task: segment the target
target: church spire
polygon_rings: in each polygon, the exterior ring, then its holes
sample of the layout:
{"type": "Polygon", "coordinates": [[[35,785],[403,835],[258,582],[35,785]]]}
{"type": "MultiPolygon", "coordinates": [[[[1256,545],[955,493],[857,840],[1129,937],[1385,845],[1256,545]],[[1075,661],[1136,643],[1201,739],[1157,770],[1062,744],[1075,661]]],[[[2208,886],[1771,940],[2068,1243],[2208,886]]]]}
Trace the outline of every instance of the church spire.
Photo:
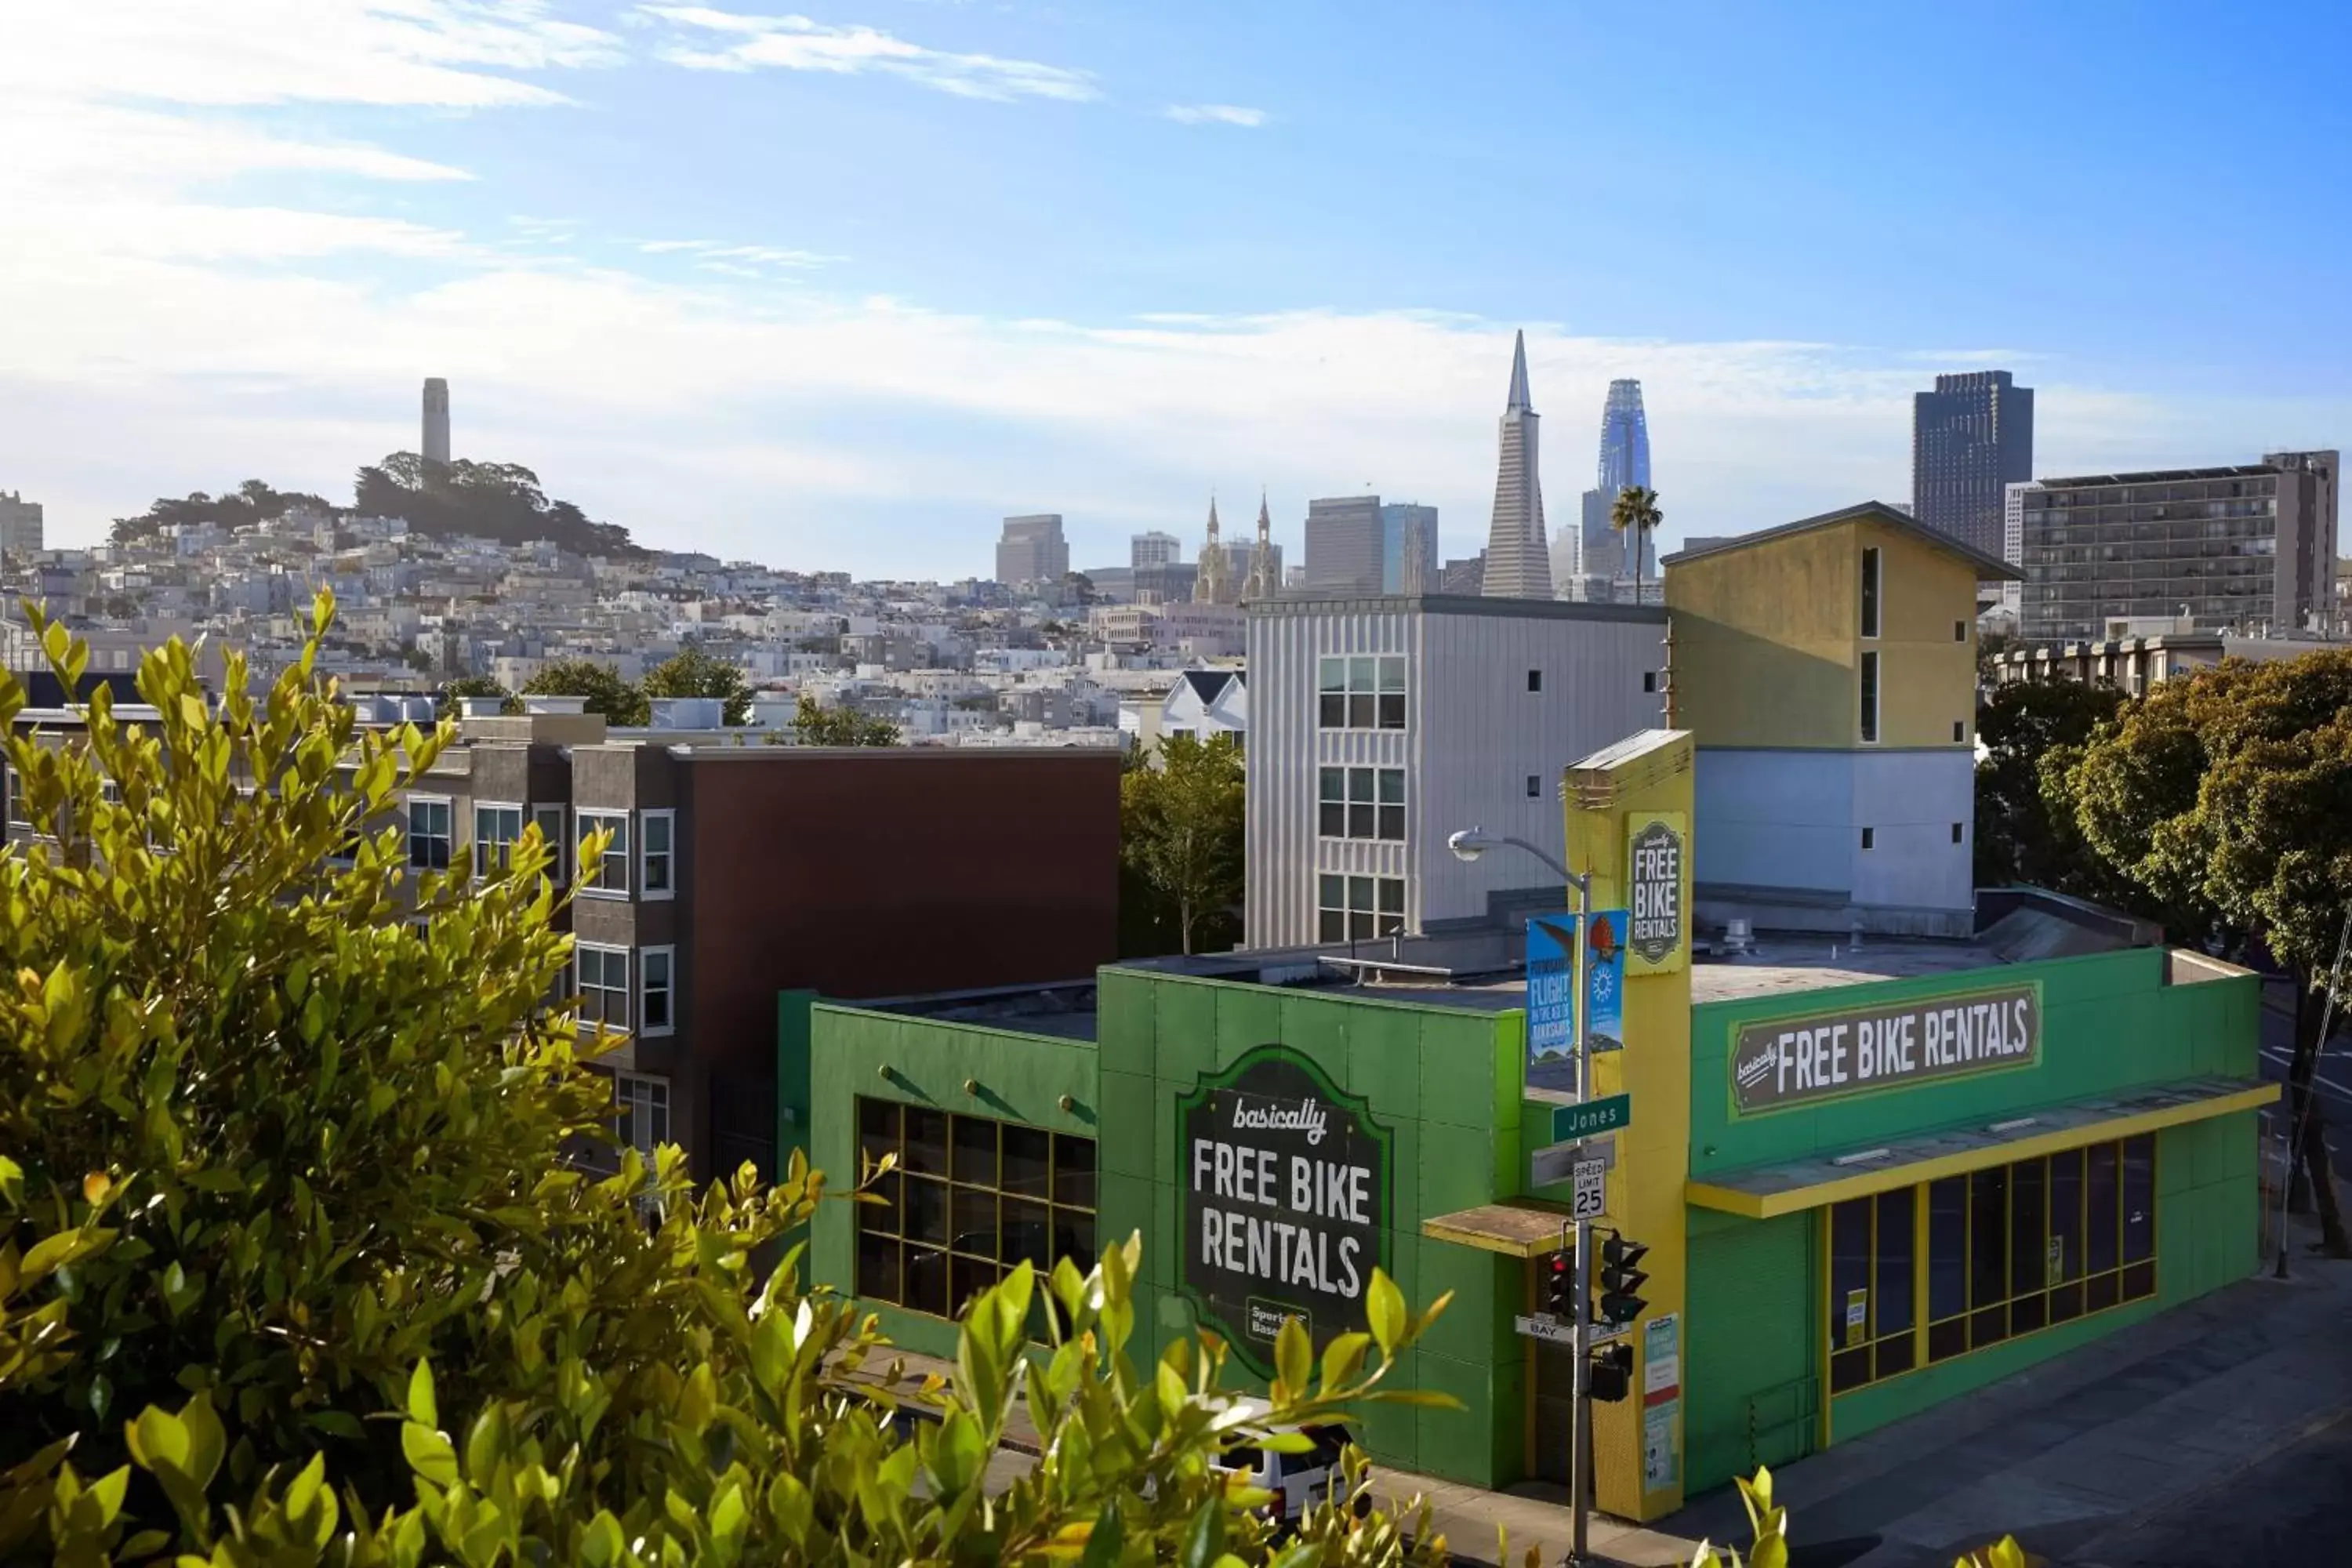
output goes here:
{"type": "Polygon", "coordinates": [[[1221,540],[1220,524],[1213,491],[1207,521],[1207,537],[1199,560],[1194,584],[1193,601],[1200,604],[1233,603],[1229,574],[1230,560],[1221,540]]]}
{"type": "Polygon", "coordinates": [[[1260,510],[1256,521],[1256,533],[1248,576],[1242,596],[1247,599],[1270,599],[1279,595],[1281,585],[1270,537],[1270,516],[1265,491],[1262,487],[1260,510]]]}

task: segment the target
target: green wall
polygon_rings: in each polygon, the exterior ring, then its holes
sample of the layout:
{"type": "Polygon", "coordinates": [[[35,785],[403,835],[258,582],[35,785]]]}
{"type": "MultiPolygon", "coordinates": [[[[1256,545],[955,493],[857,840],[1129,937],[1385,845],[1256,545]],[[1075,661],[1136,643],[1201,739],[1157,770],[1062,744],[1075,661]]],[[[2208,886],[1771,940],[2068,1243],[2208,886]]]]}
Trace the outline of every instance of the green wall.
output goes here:
{"type": "MultiPolygon", "coordinates": [[[[1178,1289],[1181,1153],[1176,1108],[1202,1074],[1230,1065],[1255,1047],[1276,1042],[1309,1058],[1391,1133],[1390,1272],[1416,1308],[1453,1291],[1450,1309],[1391,1376],[1394,1386],[1443,1390],[1463,1403],[1462,1412],[1374,1406],[1365,1415],[1363,1441],[1376,1459],[1479,1485],[1499,1485],[1523,1475],[1527,1362],[1509,1320],[1527,1308],[1524,1262],[1420,1237],[1423,1218],[1495,1201],[1519,1189],[1519,1014],[1395,1004],[1111,968],[1098,973],[1097,1041],[1089,1043],[820,1005],[812,1011],[813,1161],[845,1184],[856,1171],[853,1098],[863,1094],[986,1114],[1095,1137],[1098,1168],[1098,1238],[1144,1234],[1138,1351],[1144,1352],[1195,1330],[1194,1310],[1178,1289]],[[966,1078],[979,1082],[983,1099],[964,1093],[966,1078]]],[[[854,1217],[846,1205],[828,1205],[814,1225],[814,1278],[846,1285],[854,1277],[854,1217]]],[[[944,1321],[875,1303],[889,1335],[918,1352],[952,1354],[954,1329],[944,1321]]],[[[1256,1386],[1245,1369],[1230,1363],[1235,1386],[1256,1386]]]]}
{"type": "Polygon", "coordinates": [[[1313,1059],[1344,1092],[1367,1100],[1370,1117],[1392,1131],[1390,1271],[1417,1309],[1453,1290],[1449,1310],[1393,1375],[1399,1385],[1440,1390],[1463,1402],[1463,1412],[1373,1406],[1365,1416],[1364,1444],[1378,1459],[1482,1486],[1498,1485],[1523,1473],[1526,1361],[1509,1319],[1525,1309],[1523,1262],[1420,1237],[1422,1219],[1493,1201],[1517,1189],[1519,1016],[1366,1001],[1259,986],[1106,969],[1100,976],[1100,1040],[1106,1125],[1122,1131],[1102,1142],[1103,1234],[1145,1231],[1147,1312],[1161,1342],[1194,1331],[1192,1305],[1178,1292],[1181,1165],[1176,1104],[1204,1072],[1230,1065],[1255,1046],[1278,1042],[1313,1059]]]}
{"type": "Polygon", "coordinates": [[[2166,954],[2150,948],[1696,1006],[1692,1032],[1692,1175],[1699,1180],[1720,1171],[1811,1157],[1917,1133],[2016,1114],[2042,1105],[2200,1076],[2257,1077],[2259,983],[2250,975],[2179,986],[2163,984],[2166,954]],[[1827,1011],[1849,1011],[2034,980],[2042,985],[2042,1047],[2038,1065],[1878,1091],[1832,1103],[1738,1119],[1731,1117],[1727,1060],[1736,1028],[1748,1022],[1827,1011]]]}
{"type": "MultiPolygon", "coordinates": [[[[812,1161],[837,1192],[854,1186],[858,1174],[854,1098],[865,1096],[1015,1121],[1098,1139],[1098,1167],[1105,1140],[1097,1100],[1097,1051],[1094,1044],[819,1004],[811,1013],[812,1161]],[[1071,1096],[1074,1109],[1065,1113],[1058,1101],[1071,1096]],[[965,1081],[975,1081],[978,1093],[966,1093],[965,1081]]],[[[850,1289],[855,1279],[855,1216],[846,1202],[827,1202],[812,1223],[812,1279],[850,1289]]],[[[872,1302],[892,1341],[926,1354],[953,1356],[956,1347],[955,1325],[944,1320],[872,1302]]],[[[1107,1215],[1097,1231],[1109,1235],[1107,1215]]]]}
{"type": "MultiPolygon", "coordinates": [[[[1740,1167],[1810,1157],[2032,1110],[2037,1106],[2198,1076],[2256,1077],[2260,986],[2251,975],[2172,987],[2164,984],[2165,953],[2147,949],[1696,1007],[1693,1017],[1693,1177],[1699,1178],[1740,1167]],[[1863,1007],[2032,979],[2042,984],[2042,1058],[2037,1066],[1738,1121],[1730,1116],[1726,1059],[1736,1027],[1753,1020],[1863,1007]]],[[[1691,1490],[1719,1484],[1760,1464],[1783,1463],[1818,1444],[1822,1321],[1817,1210],[1759,1222],[1694,1208],[1691,1216],[1686,1441],[1691,1490]]],[[[2165,1130],[2158,1135],[2158,1296],[1834,1396],[1830,1438],[1847,1440],[2050,1358],[2251,1273],[2257,1267],[2256,1113],[2247,1111],[2165,1130]]]]}

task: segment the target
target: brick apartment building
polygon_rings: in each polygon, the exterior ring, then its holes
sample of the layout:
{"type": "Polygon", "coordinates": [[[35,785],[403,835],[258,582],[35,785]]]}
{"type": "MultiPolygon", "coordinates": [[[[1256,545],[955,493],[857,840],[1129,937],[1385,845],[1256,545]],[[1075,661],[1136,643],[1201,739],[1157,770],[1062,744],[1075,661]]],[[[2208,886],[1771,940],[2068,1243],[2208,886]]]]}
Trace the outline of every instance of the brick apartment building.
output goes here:
{"type": "MultiPolygon", "coordinates": [[[[1114,750],[795,748],[751,743],[690,701],[661,705],[649,730],[610,731],[574,699],[534,699],[521,716],[466,715],[458,737],[396,808],[415,870],[446,868],[471,843],[477,865],[496,861],[530,822],[565,847],[563,879],[577,881],[576,845],[599,827],[614,834],[596,877],[578,888],[568,915],[576,947],[567,991],[579,994],[582,1016],[625,1034],[599,1065],[612,1071],[627,1138],[642,1147],[677,1142],[704,1179],[751,1160],[770,1169],[779,1148],[775,1086],[779,993],[802,990],[849,1000],[1081,977],[1116,957],[1119,757],[1114,750]]],[[[79,723],[71,711],[26,710],[17,723],[61,734],[79,723]]],[[[361,699],[363,722],[396,722],[399,699],[361,699]]]]}

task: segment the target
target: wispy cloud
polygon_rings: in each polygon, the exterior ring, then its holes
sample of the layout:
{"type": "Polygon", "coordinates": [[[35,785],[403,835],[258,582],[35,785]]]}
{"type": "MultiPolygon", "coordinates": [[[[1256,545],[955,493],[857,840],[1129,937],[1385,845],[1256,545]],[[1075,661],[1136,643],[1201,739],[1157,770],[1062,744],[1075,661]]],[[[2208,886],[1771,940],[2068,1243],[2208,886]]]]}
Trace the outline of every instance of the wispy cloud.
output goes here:
{"type": "Polygon", "coordinates": [[[1191,105],[1171,105],[1163,111],[1166,118],[1185,124],[1217,124],[1253,129],[1263,127],[1269,118],[1265,110],[1249,107],[1223,104],[1194,104],[1191,105]]]}
{"type": "Polygon", "coordinates": [[[751,276],[761,276],[755,268],[761,266],[793,270],[811,268],[845,260],[844,257],[804,249],[692,239],[662,239],[639,242],[636,247],[643,255],[683,255],[720,270],[715,264],[725,263],[751,276]]]}
{"type": "Polygon", "coordinates": [[[977,53],[960,53],[926,47],[869,26],[829,26],[799,16],[772,16],[735,14],[698,6],[640,6],[639,15],[670,24],[677,31],[656,50],[660,58],[688,68],[743,72],[764,68],[844,75],[883,74],[959,97],[1000,101],[1033,98],[1087,102],[1102,96],[1092,75],[1087,71],[977,53]]]}

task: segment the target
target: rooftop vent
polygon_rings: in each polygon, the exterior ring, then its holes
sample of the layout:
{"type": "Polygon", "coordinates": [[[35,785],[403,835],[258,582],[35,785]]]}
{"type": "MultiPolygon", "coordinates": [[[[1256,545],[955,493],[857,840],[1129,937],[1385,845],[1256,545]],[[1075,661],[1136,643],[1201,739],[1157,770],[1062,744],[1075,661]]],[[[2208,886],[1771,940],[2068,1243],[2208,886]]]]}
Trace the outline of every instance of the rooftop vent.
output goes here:
{"type": "Polygon", "coordinates": [[[581,715],[585,713],[587,698],[581,696],[528,695],[521,699],[527,715],[581,715]]]}
{"type": "Polygon", "coordinates": [[[714,730],[723,727],[725,700],[716,698],[655,698],[650,704],[650,723],[654,729],[688,731],[714,730]]]}
{"type": "Polygon", "coordinates": [[[1726,954],[1737,957],[1753,953],[1755,943],[1752,921],[1744,916],[1727,920],[1721,944],[1726,954]]]}

